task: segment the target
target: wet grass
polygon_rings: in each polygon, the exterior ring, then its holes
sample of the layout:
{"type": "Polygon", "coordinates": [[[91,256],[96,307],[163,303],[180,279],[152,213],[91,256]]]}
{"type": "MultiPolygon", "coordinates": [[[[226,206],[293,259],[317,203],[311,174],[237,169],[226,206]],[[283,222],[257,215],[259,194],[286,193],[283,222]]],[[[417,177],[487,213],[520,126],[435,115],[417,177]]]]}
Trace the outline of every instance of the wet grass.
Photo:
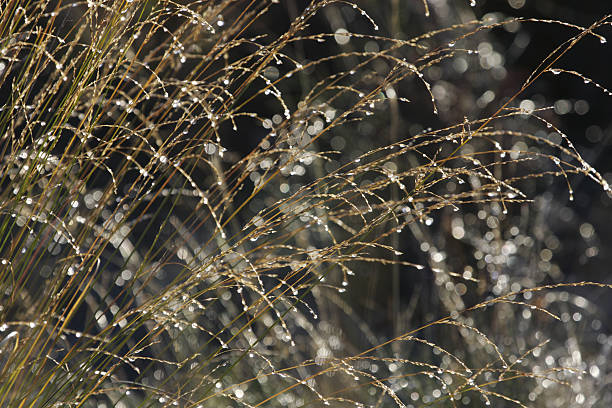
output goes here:
{"type": "Polygon", "coordinates": [[[590,303],[570,288],[607,287],[598,283],[553,283],[525,276],[517,286],[510,283],[512,266],[530,258],[529,227],[519,230],[520,209],[547,188],[541,179],[563,179],[572,198],[571,177],[579,173],[609,192],[607,181],[586,162],[556,122],[554,106],[539,106],[525,96],[535,82],[561,74],[576,77],[610,95],[607,89],[581,73],[556,66],[563,55],[590,36],[604,43],[600,30],[611,23],[607,16],[587,27],[537,19],[475,20],[441,27],[409,39],[389,38],[358,2],[314,1],[285,22],[286,31],[273,24],[286,6],[275,1],[109,2],[3,2],[0,17],[0,332],[0,407],[296,406],[568,406],[580,404],[603,387],[580,357],[580,336],[570,328],[564,304],[587,310],[590,303]],[[509,98],[490,99],[491,113],[467,118],[429,77],[433,66],[445,74],[457,58],[479,58],[481,35],[517,23],[563,24],[575,32],[542,60],[509,98]],[[393,331],[386,337],[372,331],[351,293],[374,270],[391,276],[393,331]],[[407,276],[432,276],[432,299],[407,306],[400,302],[399,282],[407,276]],[[315,30],[325,21],[337,21],[339,12],[354,16],[360,30],[315,30]],[[408,131],[400,125],[413,106],[436,127],[408,131]],[[476,250],[474,259],[450,259],[452,238],[476,250]],[[404,242],[417,242],[420,252],[404,242]]]}

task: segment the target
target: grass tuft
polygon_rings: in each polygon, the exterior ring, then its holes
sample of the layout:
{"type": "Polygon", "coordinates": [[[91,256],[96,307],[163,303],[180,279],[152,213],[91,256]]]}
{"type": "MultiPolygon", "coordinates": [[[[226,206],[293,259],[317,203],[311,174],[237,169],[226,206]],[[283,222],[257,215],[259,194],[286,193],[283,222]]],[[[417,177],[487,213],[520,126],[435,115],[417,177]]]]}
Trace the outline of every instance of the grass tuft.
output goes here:
{"type": "Polygon", "coordinates": [[[419,13],[418,34],[400,33],[398,20],[383,23],[372,14],[381,5],[365,1],[86,1],[2,1],[0,17],[0,407],[51,407],[390,406],[596,406],[597,398],[612,398],[602,382],[606,369],[597,308],[580,290],[610,289],[612,285],[593,282],[564,282],[550,245],[536,253],[534,242],[544,242],[547,226],[528,211],[539,206],[553,179],[564,182],[568,199],[573,200],[573,183],[582,176],[609,193],[608,181],[586,161],[563,128],[559,106],[530,97],[536,84],[568,75],[609,96],[605,83],[559,64],[564,55],[585,41],[606,42],[602,33],[612,22],[608,15],[586,26],[538,18],[467,18],[470,3],[458,5],[464,16],[445,16],[439,2],[392,2],[387,6],[398,15],[400,6],[419,13]],[[489,43],[495,31],[529,24],[562,26],[571,33],[539,60],[508,97],[502,97],[503,55],[489,43]],[[375,290],[372,274],[385,283],[375,290]]]}

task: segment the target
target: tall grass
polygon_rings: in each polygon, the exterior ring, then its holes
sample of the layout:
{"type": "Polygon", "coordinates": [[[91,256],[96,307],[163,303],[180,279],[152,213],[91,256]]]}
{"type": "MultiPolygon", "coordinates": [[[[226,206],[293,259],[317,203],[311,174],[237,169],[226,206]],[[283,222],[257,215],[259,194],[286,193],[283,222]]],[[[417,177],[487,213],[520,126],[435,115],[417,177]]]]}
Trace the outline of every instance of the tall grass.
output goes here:
{"type": "MultiPolygon", "coordinates": [[[[366,2],[322,0],[301,5],[296,2],[231,0],[189,2],[109,1],[3,1],[0,16],[0,352],[0,406],[9,407],[424,406],[547,406],[596,405],[603,396],[605,361],[589,368],[580,353],[602,354],[602,341],[583,350],[575,325],[593,304],[569,288],[610,286],[603,284],[550,282],[538,275],[512,275],[521,262],[531,262],[534,238],[522,211],[547,185],[541,179],[565,179],[570,198],[572,175],[583,175],[609,192],[608,183],[583,158],[557,124],[552,107],[539,106],[526,96],[533,84],[562,74],[587,79],[582,73],[557,66],[560,58],[583,40],[606,42],[600,31],[612,21],[607,15],[586,28],[559,21],[530,19],[474,20],[432,28],[408,39],[383,34],[397,29],[371,19],[366,2]],[[574,33],[543,58],[510,99],[491,96],[479,112],[452,101],[450,85],[462,86],[462,76],[448,74],[452,64],[493,64],[480,74],[490,85],[502,67],[477,47],[491,31],[515,24],[564,24],[574,33]],[[389,277],[388,313],[364,286],[374,272],[389,277]],[[427,294],[404,305],[401,282],[432,278],[427,294]],[[369,301],[379,314],[391,314],[393,327],[377,332],[365,316],[369,301]],[[429,130],[407,125],[411,123],[431,123],[429,130]]],[[[547,252],[533,268],[547,271],[556,268],[547,252]]]]}

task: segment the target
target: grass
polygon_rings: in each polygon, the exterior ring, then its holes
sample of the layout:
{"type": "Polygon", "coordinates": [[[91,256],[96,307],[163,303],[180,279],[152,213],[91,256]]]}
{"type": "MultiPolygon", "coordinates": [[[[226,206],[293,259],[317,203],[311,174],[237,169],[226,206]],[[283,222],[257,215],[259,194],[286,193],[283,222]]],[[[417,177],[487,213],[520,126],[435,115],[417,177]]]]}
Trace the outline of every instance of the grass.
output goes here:
{"type": "Polygon", "coordinates": [[[578,292],[584,288],[610,288],[607,284],[550,282],[537,273],[518,277],[510,271],[523,262],[545,271],[556,270],[551,251],[533,254],[533,238],[521,209],[547,189],[544,179],[563,179],[572,198],[572,176],[582,175],[609,192],[609,184],[582,156],[559,126],[552,106],[536,104],[526,96],[535,83],[563,75],[578,77],[609,95],[608,89],[577,71],[557,66],[562,57],[584,40],[606,41],[600,32],[611,24],[607,15],[588,27],[531,18],[458,22],[426,30],[411,38],[392,37],[368,14],[366,2],[316,1],[303,6],[275,1],[140,2],[111,0],[102,2],[4,1],[0,13],[0,332],[0,407],[20,407],[417,406],[567,406],[603,400],[605,362],[589,366],[584,361],[606,355],[601,341],[588,345],[599,330],[580,326],[594,305],[578,292]],[[452,105],[452,84],[472,86],[449,68],[480,61],[485,84],[493,84],[502,67],[492,51],[478,46],[492,31],[519,24],[564,25],[574,33],[544,57],[509,99],[491,97],[477,114],[452,105]],[[386,307],[367,287],[373,273],[387,275],[386,307]],[[416,289],[408,304],[400,292],[407,282],[431,279],[422,298],[416,289]],[[367,314],[390,314],[391,327],[377,332],[367,314]],[[416,115],[433,127],[408,126],[416,115]]]}

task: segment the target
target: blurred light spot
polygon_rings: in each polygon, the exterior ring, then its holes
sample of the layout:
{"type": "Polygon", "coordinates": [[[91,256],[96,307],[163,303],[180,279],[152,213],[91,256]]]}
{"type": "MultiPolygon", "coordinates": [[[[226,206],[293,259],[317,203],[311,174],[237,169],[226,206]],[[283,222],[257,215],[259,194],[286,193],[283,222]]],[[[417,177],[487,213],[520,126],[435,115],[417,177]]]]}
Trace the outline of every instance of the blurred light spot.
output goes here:
{"type": "Polygon", "coordinates": [[[453,67],[457,73],[461,74],[465,72],[468,68],[468,64],[467,60],[463,57],[458,57],[453,59],[453,67]]]}
{"type": "Polygon", "coordinates": [[[334,38],[337,43],[341,45],[343,45],[347,44],[350,40],[350,38],[346,29],[342,28],[335,30],[334,38]]]}
{"type": "Polygon", "coordinates": [[[535,104],[532,100],[528,99],[524,99],[526,100],[521,101],[520,106],[519,104],[520,109],[524,111],[527,114],[532,114],[535,108],[535,104]]]}
{"type": "Polygon", "coordinates": [[[365,44],[364,49],[364,51],[374,53],[379,52],[380,49],[378,43],[374,41],[369,41],[365,44]]]}
{"type": "Polygon", "coordinates": [[[577,114],[582,115],[587,114],[590,108],[588,102],[584,100],[577,100],[574,104],[574,109],[577,114]]]}
{"type": "Polygon", "coordinates": [[[519,9],[523,7],[525,5],[526,1],[527,0],[508,0],[508,4],[513,8],[515,9],[519,9]]]}
{"type": "Polygon", "coordinates": [[[589,239],[593,236],[594,232],[594,227],[589,223],[584,223],[580,225],[579,230],[579,231],[581,235],[584,239],[589,239]]]}
{"type": "Polygon", "coordinates": [[[563,115],[568,113],[571,112],[572,106],[570,102],[568,100],[564,99],[560,99],[555,102],[554,107],[555,112],[560,115],[563,115]]]}
{"type": "Polygon", "coordinates": [[[478,98],[477,103],[476,101],[478,107],[483,108],[493,101],[495,97],[495,93],[491,90],[487,90],[478,98]]]}

